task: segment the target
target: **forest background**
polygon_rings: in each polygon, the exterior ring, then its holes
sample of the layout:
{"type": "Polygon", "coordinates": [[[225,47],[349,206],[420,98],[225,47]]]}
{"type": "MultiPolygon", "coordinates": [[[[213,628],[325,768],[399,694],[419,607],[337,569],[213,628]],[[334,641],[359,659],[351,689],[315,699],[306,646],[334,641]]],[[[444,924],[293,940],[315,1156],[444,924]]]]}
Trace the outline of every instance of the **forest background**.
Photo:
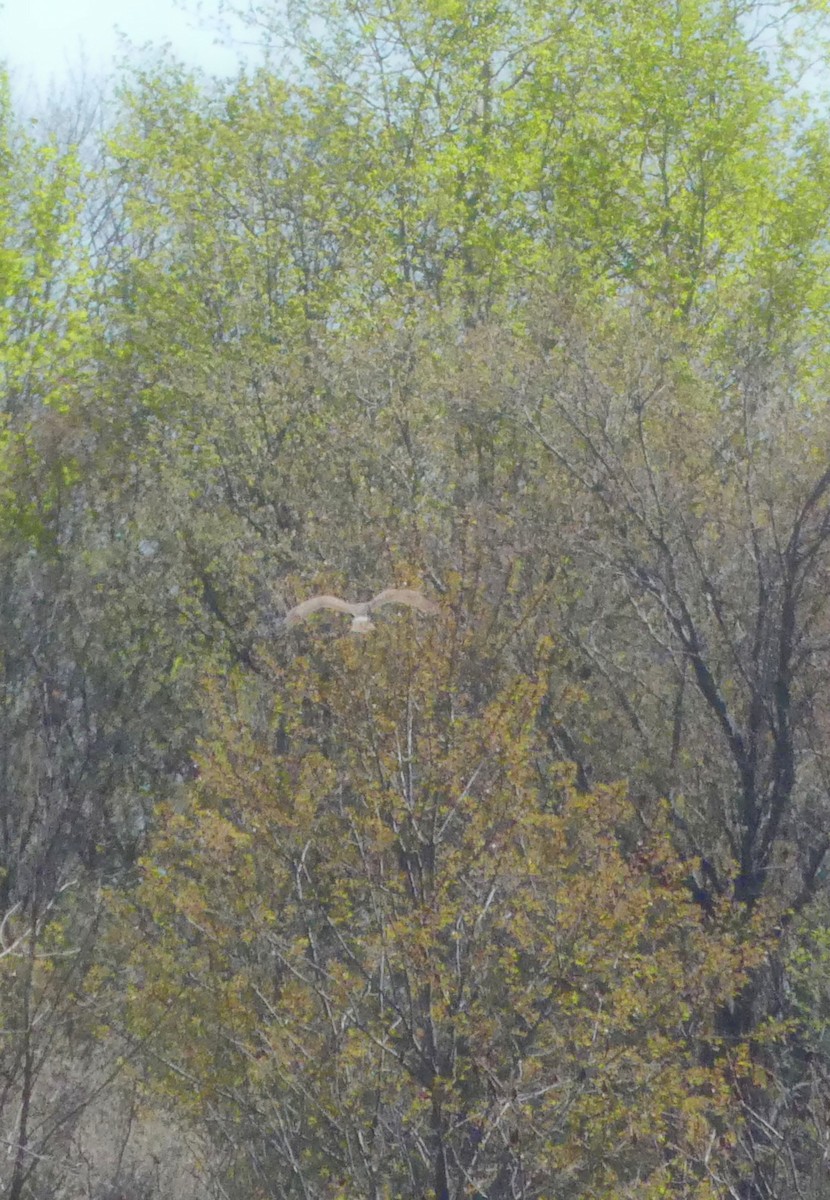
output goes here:
{"type": "Polygon", "coordinates": [[[210,81],[165,56],[124,71],[106,103],[90,91],[25,121],[0,89],[0,1188],[9,1200],[379,1200],[822,1199],[830,1189],[830,408],[829,404],[830,128],[820,94],[830,26],[825,0],[298,0],[239,12],[271,64],[210,81]],[[420,587],[441,605],[438,617],[387,609],[366,638],[329,612],[287,629],[284,612],[314,591],[363,599],[386,586],[420,587]]]}

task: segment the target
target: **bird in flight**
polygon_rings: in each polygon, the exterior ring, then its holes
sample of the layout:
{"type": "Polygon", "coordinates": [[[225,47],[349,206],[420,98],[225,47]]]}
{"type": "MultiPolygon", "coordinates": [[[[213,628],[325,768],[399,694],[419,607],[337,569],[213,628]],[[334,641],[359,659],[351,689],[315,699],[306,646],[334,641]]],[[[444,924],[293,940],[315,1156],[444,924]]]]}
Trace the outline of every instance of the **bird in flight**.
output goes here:
{"type": "Polygon", "coordinates": [[[318,595],[302,602],[289,610],[285,617],[286,625],[294,625],[311,614],[322,609],[329,609],[350,614],[352,618],[351,633],[369,633],[373,627],[371,615],[376,609],[389,604],[400,604],[415,608],[427,614],[434,615],[440,611],[439,605],[417,590],[388,588],[384,590],[366,602],[352,603],[330,595],[318,595]]]}

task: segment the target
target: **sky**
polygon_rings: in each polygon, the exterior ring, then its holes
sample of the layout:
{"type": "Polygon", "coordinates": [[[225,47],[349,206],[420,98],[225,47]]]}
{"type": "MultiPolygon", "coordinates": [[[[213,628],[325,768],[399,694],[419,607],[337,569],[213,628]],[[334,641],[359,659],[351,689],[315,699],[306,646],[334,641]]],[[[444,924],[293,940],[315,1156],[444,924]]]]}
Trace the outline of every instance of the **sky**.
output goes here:
{"type": "Polygon", "coordinates": [[[193,14],[185,12],[171,0],[0,0],[0,58],[10,71],[15,91],[33,91],[42,96],[80,74],[80,62],[85,61],[88,74],[107,74],[133,43],[136,47],[149,43],[158,46],[168,43],[177,57],[210,73],[224,75],[233,73],[245,48],[215,44],[217,33],[199,26],[193,14]]]}

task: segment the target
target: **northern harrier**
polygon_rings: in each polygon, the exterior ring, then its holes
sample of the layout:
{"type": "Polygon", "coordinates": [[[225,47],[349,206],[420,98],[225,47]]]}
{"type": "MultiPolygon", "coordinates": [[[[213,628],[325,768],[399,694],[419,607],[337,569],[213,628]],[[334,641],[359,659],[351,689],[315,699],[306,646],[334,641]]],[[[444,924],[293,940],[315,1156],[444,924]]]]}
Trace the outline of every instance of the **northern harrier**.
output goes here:
{"type": "Polygon", "coordinates": [[[331,595],[319,595],[302,602],[288,611],[285,618],[286,625],[293,625],[320,609],[330,609],[350,614],[353,618],[350,632],[355,633],[368,633],[373,627],[370,614],[384,605],[396,603],[416,608],[425,613],[433,615],[439,612],[439,605],[416,590],[390,588],[384,590],[367,602],[351,603],[331,595]]]}

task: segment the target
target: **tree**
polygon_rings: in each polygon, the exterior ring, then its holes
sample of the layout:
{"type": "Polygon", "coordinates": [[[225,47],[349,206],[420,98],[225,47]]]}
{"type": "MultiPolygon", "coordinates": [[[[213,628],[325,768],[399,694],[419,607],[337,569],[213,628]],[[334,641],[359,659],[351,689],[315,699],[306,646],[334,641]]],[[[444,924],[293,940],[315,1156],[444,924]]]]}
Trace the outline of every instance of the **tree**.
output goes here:
{"type": "MultiPolygon", "coordinates": [[[[716,896],[728,896],[749,912],[762,905],[775,915],[785,957],[789,924],[819,895],[829,843],[824,835],[828,798],[822,731],[826,724],[828,518],[825,407],[797,372],[777,374],[761,360],[726,375],[721,362],[695,363],[670,352],[668,334],[650,355],[648,337],[635,312],[611,317],[604,329],[605,351],[589,345],[576,326],[561,330],[555,347],[528,365],[523,405],[527,425],[548,455],[557,508],[567,488],[572,534],[558,576],[558,607],[564,630],[592,679],[589,690],[620,722],[606,724],[602,758],[611,750],[608,767],[590,748],[587,728],[581,736],[583,770],[619,770],[625,728],[631,740],[630,781],[647,805],[649,787],[670,797],[678,848],[698,861],[693,890],[704,907],[716,896]],[[632,330],[639,330],[636,353],[627,348],[632,330]]],[[[789,1008],[781,973],[765,969],[723,1016],[723,1030],[744,1037],[789,1008]]],[[[758,1117],[756,1179],[740,1195],[778,1196],[759,1149],[779,1117],[758,1117]]],[[[776,1087],[766,1096],[775,1115],[781,1112],[781,1095],[776,1087]]],[[[756,1114],[764,1108],[756,1091],[746,1101],[756,1114]]]]}
{"type": "Polygon", "coordinates": [[[104,423],[109,397],[95,386],[97,331],[91,316],[91,287],[81,231],[82,175],[75,150],[25,136],[14,121],[4,79],[0,83],[0,361],[0,743],[0,1133],[5,1147],[0,1178],[9,1199],[59,1193],[76,1167],[67,1148],[86,1108],[118,1073],[114,1055],[95,1051],[96,1002],[90,982],[100,906],[100,879],[135,856],[147,816],[149,781],[176,769],[176,733],[164,728],[163,695],[175,688],[146,646],[149,622],[142,599],[130,595],[124,559],[133,570],[140,551],[124,554],[125,505],[109,525],[117,484],[106,471],[113,438],[104,423]]]}
{"type": "Polygon", "coordinates": [[[269,681],[243,674],[211,686],[214,722],[200,755],[201,780],[185,805],[164,811],[134,899],[120,910],[122,919],[147,931],[133,964],[132,1028],[140,1037],[154,1031],[153,1053],[165,1088],[232,1151],[234,1180],[259,1195],[316,1197],[396,1195],[530,1197],[565,1188],[573,1196],[719,1196],[718,1162],[729,1142],[729,1074],[744,1069],[738,1044],[721,1060],[715,1017],[760,951],[739,950],[726,920],[710,930],[690,900],[664,829],[645,834],[630,861],[621,852],[614,831],[631,816],[623,787],[574,790],[568,769],[552,770],[538,734],[540,679],[513,676],[483,705],[470,700],[475,631],[464,632],[461,610],[447,613],[443,630],[414,631],[409,616],[358,642],[318,627],[300,636],[306,651],[272,660],[269,681]]]}

